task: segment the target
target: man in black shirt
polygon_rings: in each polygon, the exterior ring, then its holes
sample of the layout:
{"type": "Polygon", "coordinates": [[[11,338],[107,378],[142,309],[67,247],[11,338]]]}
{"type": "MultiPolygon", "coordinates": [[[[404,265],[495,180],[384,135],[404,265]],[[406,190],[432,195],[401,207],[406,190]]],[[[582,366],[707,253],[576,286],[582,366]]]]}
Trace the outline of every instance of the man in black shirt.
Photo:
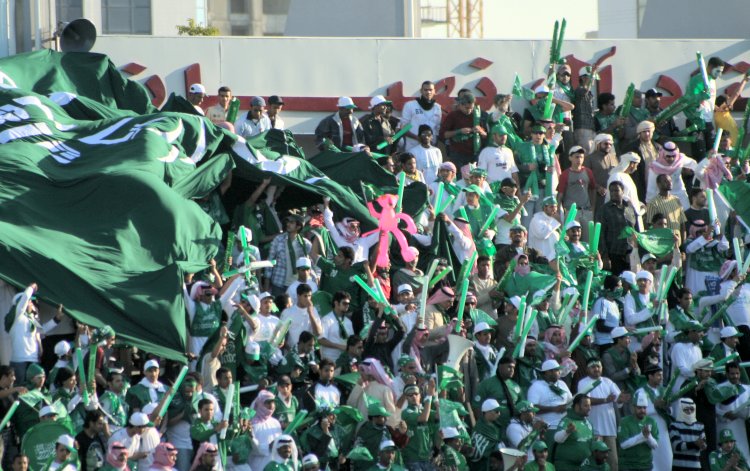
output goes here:
{"type": "Polygon", "coordinates": [[[636,228],[636,216],[632,205],[623,199],[624,187],[620,181],[613,181],[609,184],[610,200],[598,209],[598,216],[596,220],[601,222],[602,230],[599,247],[605,270],[609,269],[615,277],[623,271],[629,269],[628,255],[632,249],[626,239],[620,237],[622,230],[628,226],[636,228]]]}
{"type": "Polygon", "coordinates": [[[100,469],[105,463],[106,449],[107,451],[106,442],[110,435],[108,424],[103,413],[99,410],[87,411],[84,423],[84,428],[76,437],[79,447],[78,453],[81,464],[81,471],[94,471],[100,469]]]}

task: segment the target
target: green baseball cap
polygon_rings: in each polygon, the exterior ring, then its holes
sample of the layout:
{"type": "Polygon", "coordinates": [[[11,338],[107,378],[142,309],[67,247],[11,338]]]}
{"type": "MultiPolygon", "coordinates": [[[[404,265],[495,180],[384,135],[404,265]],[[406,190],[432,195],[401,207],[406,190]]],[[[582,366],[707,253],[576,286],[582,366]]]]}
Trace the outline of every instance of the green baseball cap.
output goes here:
{"type": "Polygon", "coordinates": [[[731,429],[724,429],[720,431],[719,439],[719,443],[722,444],[731,441],[736,441],[735,437],[731,429]]]}
{"type": "Polygon", "coordinates": [[[472,184],[462,189],[463,192],[472,193],[474,193],[478,195],[480,195],[484,192],[477,185],[473,184],[472,184]]]}
{"type": "Polygon", "coordinates": [[[381,416],[388,417],[391,415],[381,404],[377,403],[378,404],[372,404],[368,405],[367,410],[368,416],[381,416]]]}
{"type": "Polygon", "coordinates": [[[605,442],[599,440],[595,440],[592,444],[592,450],[594,451],[598,451],[602,452],[610,450],[608,446],[605,442]]]}
{"type": "Polygon", "coordinates": [[[539,410],[538,408],[534,406],[534,404],[529,401],[525,400],[524,400],[517,402],[516,409],[517,409],[519,413],[528,412],[538,412],[539,410]]]}
{"type": "Polygon", "coordinates": [[[539,452],[540,451],[548,450],[548,448],[547,444],[543,441],[540,440],[533,443],[532,447],[533,451],[539,452]]]}

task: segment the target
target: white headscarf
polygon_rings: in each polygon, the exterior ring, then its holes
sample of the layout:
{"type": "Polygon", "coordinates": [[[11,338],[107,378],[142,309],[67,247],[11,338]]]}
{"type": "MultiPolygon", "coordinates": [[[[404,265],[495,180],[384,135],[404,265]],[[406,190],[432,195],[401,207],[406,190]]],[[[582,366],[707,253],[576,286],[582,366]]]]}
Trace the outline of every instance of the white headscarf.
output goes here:
{"type": "Polygon", "coordinates": [[[282,434],[274,440],[271,451],[271,461],[279,463],[285,463],[285,460],[279,455],[278,450],[282,445],[290,445],[292,449],[292,453],[289,459],[292,463],[291,469],[298,469],[298,452],[295,441],[290,435],[282,434]]]}
{"type": "Polygon", "coordinates": [[[676,418],[675,416],[676,421],[685,423],[691,425],[697,421],[696,412],[696,406],[693,400],[685,397],[680,399],[678,404],[676,418]],[[688,407],[692,407],[692,412],[685,412],[688,407]]]}
{"type": "Polygon", "coordinates": [[[610,170],[609,174],[612,175],[624,172],[631,162],[640,163],[641,159],[637,154],[632,152],[629,152],[624,154],[619,157],[619,164],[615,167],[610,170]]]}

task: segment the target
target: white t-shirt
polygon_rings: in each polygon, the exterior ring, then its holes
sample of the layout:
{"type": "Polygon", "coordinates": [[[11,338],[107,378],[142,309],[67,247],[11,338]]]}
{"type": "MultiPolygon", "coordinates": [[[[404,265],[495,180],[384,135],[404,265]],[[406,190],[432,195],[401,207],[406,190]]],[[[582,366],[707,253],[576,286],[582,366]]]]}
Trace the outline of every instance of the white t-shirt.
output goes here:
{"type": "MultiPolygon", "coordinates": [[[[608,436],[612,437],[617,436],[617,428],[615,404],[610,402],[609,403],[592,406],[588,419],[592,425],[595,435],[608,436]]],[[[612,394],[619,396],[621,391],[616,384],[606,377],[602,376],[600,384],[589,393],[590,398],[605,399],[612,394]]],[[[579,391],[589,386],[595,380],[589,377],[585,377],[579,381],[578,386],[579,391]]]]}
{"type": "MultiPolygon", "coordinates": [[[[405,104],[402,110],[400,123],[403,128],[408,124],[412,125],[410,132],[416,136],[420,125],[426,124],[431,127],[433,134],[433,140],[432,145],[436,144],[442,118],[442,111],[441,106],[436,102],[430,110],[424,110],[415,99],[405,104]]],[[[405,148],[407,149],[419,143],[411,138],[405,137],[405,148]]]]}
{"type": "Polygon", "coordinates": [[[257,332],[253,332],[248,338],[256,342],[269,341],[273,333],[280,321],[280,319],[271,313],[267,316],[259,314],[254,316],[258,321],[259,325],[257,332]]]}
{"type": "Polygon", "coordinates": [[[443,156],[439,148],[431,146],[428,149],[419,144],[410,148],[407,151],[415,156],[417,169],[423,173],[425,179],[425,183],[429,184],[433,182],[437,179],[438,166],[443,162],[443,156]]]}
{"type": "MultiPolygon", "coordinates": [[[[336,315],[331,311],[321,319],[323,334],[322,332],[322,337],[334,343],[345,345],[348,337],[354,334],[351,320],[344,315],[343,324],[348,335],[347,338],[342,338],[340,334],[339,323],[336,318],[336,315]]],[[[320,352],[322,358],[331,360],[335,362],[343,351],[334,348],[321,346],[320,352]]]]}
{"type": "Polygon", "coordinates": [[[517,173],[518,169],[516,165],[512,151],[507,147],[504,146],[500,147],[487,147],[482,150],[478,157],[477,167],[487,171],[487,182],[501,181],[506,178],[511,178],[513,173],[517,173]]]}
{"type": "MultiPolygon", "coordinates": [[[[537,380],[532,383],[529,389],[527,396],[528,401],[534,404],[549,407],[557,406],[569,403],[572,399],[572,395],[566,384],[562,381],[558,380],[555,385],[560,388],[563,392],[561,396],[552,391],[546,381],[542,380],[537,380]]],[[[566,414],[565,412],[549,412],[541,413],[537,415],[544,420],[549,425],[550,429],[555,429],[566,414]]]]}
{"type": "MultiPolygon", "coordinates": [[[[297,295],[296,291],[298,286],[304,283],[297,280],[290,285],[286,290],[286,294],[290,296],[293,304],[297,304],[297,295]]],[[[312,290],[313,294],[318,291],[318,286],[316,282],[311,277],[303,284],[307,284],[312,290]]]]}
{"type": "MultiPolygon", "coordinates": [[[[281,323],[291,318],[291,324],[288,333],[288,345],[293,346],[299,342],[300,335],[304,330],[314,334],[311,321],[306,308],[301,308],[295,305],[284,310],[281,315],[281,323]]],[[[320,323],[320,318],[315,308],[313,306],[313,317],[317,319],[320,323]]]]}

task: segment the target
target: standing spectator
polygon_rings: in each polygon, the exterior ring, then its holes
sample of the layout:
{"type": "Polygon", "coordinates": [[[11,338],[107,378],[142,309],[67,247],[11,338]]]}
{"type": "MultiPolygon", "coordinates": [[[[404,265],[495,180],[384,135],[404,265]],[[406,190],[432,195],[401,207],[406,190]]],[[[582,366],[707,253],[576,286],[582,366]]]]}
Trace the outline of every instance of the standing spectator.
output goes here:
{"type": "Polygon", "coordinates": [[[280,321],[283,323],[290,319],[291,323],[288,332],[288,340],[287,345],[293,346],[297,344],[301,333],[305,331],[312,333],[317,339],[323,334],[322,324],[318,313],[312,302],[312,290],[307,284],[300,284],[297,290],[297,303],[293,306],[284,310],[280,317],[280,321]]]}
{"type": "Polygon", "coordinates": [[[204,116],[204,111],[200,106],[206,96],[206,89],[203,85],[199,83],[194,84],[190,85],[187,98],[189,103],[192,104],[197,114],[204,116]]]}
{"type": "Polygon", "coordinates": [[[659,190],[657,179],[659,175],[667,175],[671,176],[673,187],[670,191],[678,198],[683,209],[689,208],[689,201],[687,191],[683,179],[683,175],[689,176],[693,175],[698,166],[697,162],[693,159],[682,154],[676,144],[670,141],[665,143],[663,147],[659,152],[657,160],[650,163],[648,171],[646,198],[645,201],[648,202],[654,198],[659,190]]]}
{"type": "Polygon", "coordinates": [[[417,141],[421,141],[419,137],[423,125],[429,126],[431,130],[431,145],[437,144],[437,137],[440,133],[440,126],[442,118],[442,109],[440,104],[436,103],[435,98],[435,85],[430,81],[426,81],[421,84],[420,92],[420,96],[414,100],[406,103],[403,107],[401,115],[401,126],[404,127],[408,124],[411,124],[411,129],[405,136],[405,148],[408,150],[417,145],[417,141]]]}
{"type": "Polygon", "coordinates": [[[227,114],[230,102],[232,101],[232,92],[230,88],[226,86],[221,86],[218,90],[217,94],[218,98],[218,103],[206,109],[206,117],[215,124],[226,123],[227,114]]]}
{"type": "Polygon", "coordinates": [[[591,89],[593,82],[598,76],[589,65],[580,69],[578,75],[579,84],[574,93],[572,116],[574,127],[575,143],[584,148],[585,153],[589,155],[595,150],[594,145],[594,138],[596,133],[594,115],[594,97],[591,89]]]}
{"type": "Polygon", "coordinates": [[[347,340],[354,333],[351,320],[348,318],[351,314],[350,308],[351,300],[351,295],[345,291],[340,291],[333,294],[332,305],[332,311],[322,318],[322,333],[319,339],[321,347],[321,358],[336,362],[341,353],[346,350],[347,340]]]}
{"type": "Polygon", "coordinates": [[[267,268],[265,274],[265,289],[270,291],[273,296],[284,294],[289,286],[295,281],[296,275],[295,265],[297,260],[308,255],[311,249],[311,243],[300,235],[303,224],[302,217],[291,213],[285,220],[286,232],[275,237],[271,244],[268,259],[277,261],[273,268],[267,268]]]}
{"type": "MultiPolygon", "coordinates": [[[[602,375],[602,362],[597,358],[591,358],[587,364],[588,376],[578,381],[578,391],[585,389],[596,381],[600,381],[600,384],[590,391],[588,395],[591,399],[591,410],[589,418],[594,434],[599,437],[610,448],[615,449],[617,442],[617,409],[625,402],[630,401],[630,395],[621,393],[620,388],[609,378],[602,375]]],[[[617,457],[614,453],[609,456],[609,464],[612,469],[618,469],[618,462],[617,457]]]]}
{"type": "Polygon", "coordinates": [[[343,96],[339,98],[337,103],[338,111],[320,121],[315,131],[315,144],[321,150],[326,149],[325,138],[340,150],[346,147],[354,147],[365,143],[364,129],[358,119],[352,114],[356,107],[350,97],[343,96]]]}
{"type": "Polygon", "coordinates": [[[433,132],[429,125],[423,124],[419,126],[418,135],[418,144],[406,149],[411,154],[415,157],[417,169],[424,175],[425,183],[429,185],[436,181],[438,177],[438,169],[442,163],[443,159],[442,153],[440,149],[432,145],[433,137],[433,132]]]}
{"type": "Polygon", "coordinates": [[[361,124],[364,132],[365,144],[374,150],[377,145],[385,142],[389,145],[384,149],[388,150],[387,154],[390,154],[394,143],[392,137],[395,133],[391,127],[390,123],[385,115],[386,109],[391,103],[380,94],[371,98],[370,103],[370,109],[371,113],[365,116],[361,120],[361,124]]]}
{"type": "Polygon", "coordinates": [[[266,102],[262,97],[256,96],[250,100],[250,108],[245,116],[238,119],[235,125],[235,130],[236,134],[246,139],[255,136],[271,129],[271,121],[265,113],[266,107],[266,102]]]}
{"type": "Polygon", "coordinates": [[[598,134],[594,139],[594,150],[585,160],[584,166],[592,170],[595,180],[597,193],[596,202],[593,206],[598,209],[601,208],[604,202],[604,198],[607,194],[607,184],[611,170],[619,165],[619,160],[614,151],[614,142],[611,135],[605,134],[598,134]]]}
{"type": "Polygon", "coordinates": [[[660,432],[654,419],[647,414],[648,400],[644,391],[634,395],[634,415],[629,415],[623,418],[618,429],[618,460],[622,470],[645,470],[656,469],[662,471],[668,470],[654,467],[654,451],[659,445],[658,441],[660,432]]]}
{"type": "Polygon", "coordinates": [[[662,146],[654,140],[654,135],[655,125],[650,121],[641,121],[636,128],[637,138],[631,141],[624,147],[624,151],[637,153],[642,159],[633,177],[635,181],[639,196],[642,201],[648,201],[646,184],[649,174],[651,164],[657,160],[662,146]]]}
{"type": "Polygon", "coordinates": [[[692,399],[684,397],[678,400],[677,409],[675,416],[675,420],[669,425],[670,439],[672,444],[673,458],[673,465],[672,469],[676,471],[685,471],[695,469],[701,469],[700,456],[701,452],[707,449],[706,437],[703,424],[697,421],[696,414],[696,404],[692,399]]]}
{"type": "MultiPolygon", "coordinates": [[[[665,142],[671,139],[673,135],[678,132],[678,128],[675,123],[674,118],[670,117],[669,119],[657,124],[660,125],[653,130],[653,139],[659,142],[665,142]]],[[[645,103],[648,114],[648,118],[652,120],[663,110],[660,105],[660,101],[663,94],[654,88],[651,88],[645,92],[645,103]]]]}
{"type": "Polygon", "coordinates": [[[585,156],[583,146],[573,146],[568,153],[570,167],[562,172],[557,189],[559,202],[567,214],[573,203],[577,205],[577,220],[581,225],[584,240],[589,241],[588,222],[593,220],[596,184],[592,170],[583,166],[585,156]]]}
{"type": "MultiPolygon", "coordinates": [[[[545,421],[550,427],[550,432],[554,432],[565,416],[567,409],[567,405],[573,397],[566,384],[560,380],[561,372],[561,368],[558,362],[554,358],[543,362],[541,369],[543,378],[533,382],[527,394],[527,399],[539,409],[539,417],[545,421]]],[[[587,398],[588,407],[590,411],[590,403],[587,398]]]]}
{"type": "Polygon", "coordinates": [[[448,160],[460,168],[467,164],[475,162],[478,155],[487,137],[487,125],[476,105],[476,101],[473,93],[467,92],[457,98],[457,109],[447,115],[441,126],[440,137],[448,143],[448,160]]]}
{"type": "Polygon", "coordinates": [[[625,227],[636,227],[636,215],[631,204],[623,200],[624,186],[620,181],[613,181],[609,186],[610,201],[606,203],[597,211],[598,215],[595,219],[601,222],[602,232],[599,247],[605,269],[609,269],[614,275],[618,275],[629,268],[628,255],[632,249],[626,239],[621,239],[620,234],[625,227]]]}
{"type": "Polygon", "coordinates": [[[615,95],[605,92],[599,94],[597,98],[597,103],[598,111],[594,114],[595,129],[597,133],[602,133],[612,135],[614,139],[614,146],[618,149],[621,141],[624,136],[624,129],[625,119],[618,116],[615,112],[615,95]]]}
{"type": "Polygon", "coordinates": [[[516,166],[512,150],[506,146],[508,138],[508,133],[503,127],[495,126],[492,130],[491,134],[494,145],[485,148],[479,153],[477,167],[483,169],[487,172],[487,181],[490,185],[495,182],[500,182],[507,178],[512,178],[518,185],[518,169],[516,166]]]}
{"type": "Polygon", "coordinates": [[[656,179],[656,184],[659,189],[659,193],[650,200],[646,208],[646,220],[651,221],[656,215],[660,214],[667,219],[667,226],[675,235],[679,237],[678,243],[685,239],[685,224],[686,220],[680,199],[672,193],[672,176],[665,174],[660,174],[656,179]]]}
{"type": "Polygon", "coordinates": [[[275,129],[282,130],[286,129],[284,121],[280,118],[280,113],[282,110],[285,103],[281,97],[277,95],[273,95],[269,97],[268,102],[269,107],[267,111],[267,116],[269,120],[271,125],[270,129],[275,129]]]}
{"type": "Polygon", "coordinates": [[[578,471],[581,465],[591,455],[591,446],[594,437],[592,426],[588,419],[592,407],[591,400],[587,395],[577,394],[572,401],[572,410],[568,410],[567,414],[559,423],[554,434],[554,451],[551,458],[556,470],[565,471],[578,471]]]}

